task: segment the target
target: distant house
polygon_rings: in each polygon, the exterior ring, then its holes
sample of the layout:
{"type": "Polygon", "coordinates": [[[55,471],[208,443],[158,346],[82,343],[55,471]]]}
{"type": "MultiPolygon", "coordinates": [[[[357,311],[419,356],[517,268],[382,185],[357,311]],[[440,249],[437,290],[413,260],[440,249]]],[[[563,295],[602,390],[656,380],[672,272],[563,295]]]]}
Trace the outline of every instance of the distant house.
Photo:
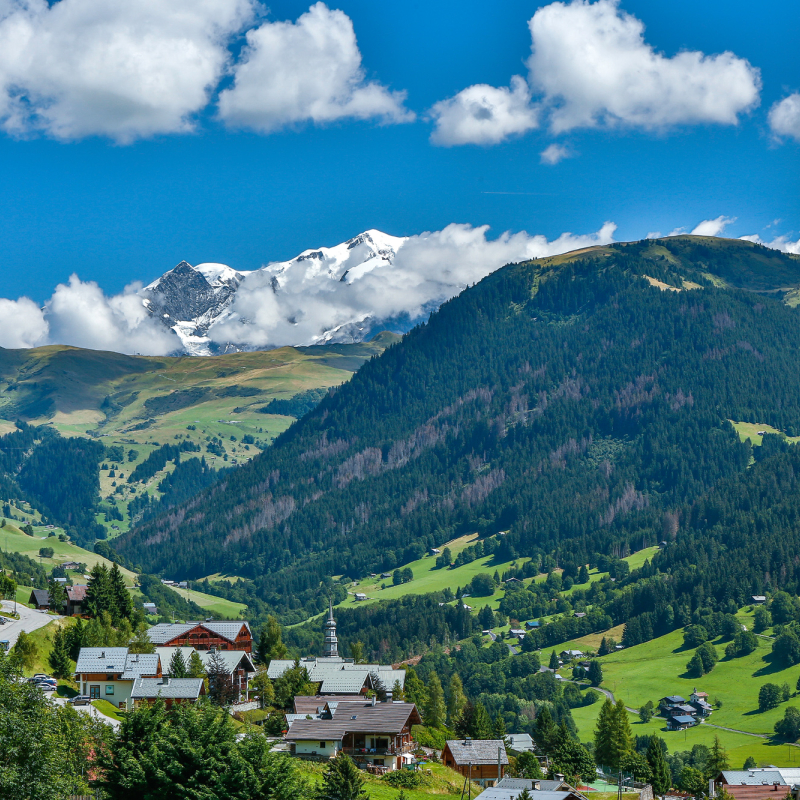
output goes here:
{"type": "Polygon", "coordinates": [[[519,733],[517,734],[510,734],[506,736],[509,748],[514,751],[519,752],[532,752],[534,749],[534,743],[530,734],[524,733],[519,733]]]}
{"type": "Polygon", "coordinates": [[[777,800],[788,796],[797,797],[797,769],[788,768],[766,767],[747,770],[725,770],[717,776],[715,783],[718,790],[723,787],[727,793],[737,800],[777,800]]]}
{"type": "Polygon", "coordinates": [[[188,582],[186,581],[181,581],[177,583],[178,588],[187,589],[188,589],[188,582]]]}
{"type": "Polygon", "coordinates": [[[357,592],[356,594],[355,592],[355,600],[358,601],[366,601],[368,598],[366,594],[357,592]]]}
{"type": "Polygon", "coordinates": [[[436,555],[440,554],[440,550],[436,548],[430,548],[430,554],[432,555],[436,555]]]}
{"type": "Polygon", "coordinates": [[[134,682],[130,697],[134,706],[139,707],[146,704],[152,705],[159,698],[163,699],[168,708],[177,703],[196,702],[205,692],[204,678],[172,678],[167,675],[160,678],[137,678],[134,682]]]}
{"type": "Polygon", "coordinates": [[[65,585],[67,582],[67,578],[64,578],[58,577],[52,579],[54,582],[59,583],[65,585]]]}
{"type": "Polygon", "coordinates": [[[502,777],[508,764],[508,758],[503,740],[475,740],[467,738],[462,740],[447,740],[442,755],[442,763],[446,766],[473,780],[483,787],[495,786],[502,777]]]}
{"type": "Polygon", "coordinates": [[[79,569],[80,565],[79,563],[71,561],[67,561],[69,562],[65,562],[60,566],[65,570],[75,571],[79,569]]]}
{"type": "Polygon", "coordinates": [[[34,589],[31,593],[28,603],[36,609],[45,611],[50,609],[50,598],[48,590],[34,589]]]}
{"type": "Polygon", "coordinates": [[[697,720],[694,716],[686,715],[671,716],[667,721],[667,730],[676,731],[684,730],[697,724],[697,720]]]}
{"type": "Polygon", "coordinates": [[[381,573],[380,577],[383,579],[387,579],[392,577],[392,574],[387,572],[383,572],[385,573],[381,573]]]}
{"type": "Polygon", "coordinates": [[[526,635],[524,629],[510,629],[509,632],[510,636],[515,637],[519,639],[523,639],[526,635]]]}
{"type": "Polygon", "coordinates": [[[536,629],[540,627],[541,623],[537,620],[530,620],[532,621],[527,621],[525,624],[526,627],[532,629],[536,629]]]}
{"type": "Polygon", "coordinates": [[[147,614],[156,615],[159,613],[158,608],[156,604],[151,602],[146,602],[142,604],[144,609],[147,614]]]}
{"type": "Polygon", "coordinates": [[[577,658],[581,658],[583,655],[582,651],[570,649],[571,650],[565,650],[560,652],[560,658],[565,661],[569,661],[577,658]]]}
{"type": "Polygon", "coordinates": [[[754,595],[750,597],[753,604],[764,604],[766,601],[766,596],[760,595],[754,595]]]}
{"type": "Polygon", "coordinates": [[[576,618],[582,618],[586,616],[586,613],[584,612],[574,612],[573,616],[576,618]]]}
{"type": "Polygon", "coordinates": [[[659,701],[659,711],[666,716],[669,716],[671,709],[687,702],[683,697],[676,695],[663,697],[659,701]]]}
{"type": "Polygon", "coordinates": [[[515,577],[512,577],[505,580],[504,583],[510,584],[511,583],[522,583],[522,581],[515,577]]]}
{"type": "Polygon", "coordinates": [[[66,615],[71,616],[78,616],[83,613],[83,609],[85,602],[88,585],[75,585],[66,588],[67,599],[66,604],[66,615]]]}

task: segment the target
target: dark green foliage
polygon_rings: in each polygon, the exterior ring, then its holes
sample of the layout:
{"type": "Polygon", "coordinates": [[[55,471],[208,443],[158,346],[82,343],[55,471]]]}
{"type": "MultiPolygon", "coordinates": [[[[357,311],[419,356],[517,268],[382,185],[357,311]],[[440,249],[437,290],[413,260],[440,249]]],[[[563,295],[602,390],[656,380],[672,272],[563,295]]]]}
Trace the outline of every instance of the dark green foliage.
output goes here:
{"type": "Polygon", "coordinates": [[[72,666],[67,644],[67,638],[62,628],[58,627],[54,635],[52,649],[48,659],[54,676],[58,678],[65,678],[70,677],[72,666]]]}
{"type": "Polygon", "coordinates": [[[127,479],[127,483],[145,482],[165,467],[168,461],[174,461],[178,464],[181,452],[199,452],[200,446],[188,440],[183,440],[179,445],[167,444],[163,445],[150,453],[145,460],[138,464],[127,479]]]}
{"type": "Polygon", "coordinates": [[[349,757],[343,753],[339,753],[336,758],[331,761],[324,774],[322,781],[316,790],[315,797],[319,800],[368,800],[368,795],[364,788],[365,781],[360,771],[349,757]]]}
{"type": "Polygon", "coordinates": [[[755,609],[754,616],[754,631],[757,633],[761,633],[768,628],[772,626],[772,619],[771,614],[767,608],[763,606],[759,606],[755,609]]]}
{"type": "Polygon", "coordinates": [[[288,399],[273,399],[265,406],[258,409],[261,413],[289,416],[299,418],[316,408],[329,391],[324,388],[317,388],[301,392],[288,399]]]}
{"type": "Polygon", "coordinates": [[[752,631],[740,631],[734,637],[732,642],[726,648],[725,652],[727,657],[737,657],[747,655],[755,651],[758,646],[758,638],[752,631]]]}
{"type": "MultiPolygon", "coordinates": [[[[500,555],[547,553],[570,540],[572,563],[588,563],[595,552],[614,553],[656,540],[667,512],[694,501],[721,479],[744,471],[751,448],[739,441],[725,419],[767,419],[781,427],[800,424],[800,378],[792,368],[792,355],[800,344],[796,312],[767,297],[713,288],[688,259],[703,244],[668,241],[617,246],[562,262],[545,262],[503,268],[443,307],[428,322],[377,358],[278,439],[275,446],[236,473],[214,497],[208,490],[186,518],[162,516],[144,525],[118,546],[149,571],[171,567],[188,576],[224,570],[254,578],[257,594],[278,610],[298,602],[307,606],[323,575],[347,573],[354,576],[397,568],[412,541],[434,546],[453,534],[477,528],[484,534],[507,529],[500,555]],[[707,288],[694,292],[657,292],[638,275],[678,271],[707,288]],[[654,247],[683,248],[679,264],[669,267],[654,247]],[[237,548],[219,546],[233,535],[237,548]],[[144,544],[156,537],[163,543],[157,548],[144,544]]],[[[730,252],[721,248],[713,257],[703,256],[703,269],[727,273],[730,252]]],[[[735,243],[737,264],[766,257],[754,248],[735,243]]],[[[775,254],[774,274],[798,269],[796,259],[775,254]]],[[[691,517],[686,521],[714,526],[714,516],[691,517]]],[[[615,564],[615,578],[625,582],[624,568],[615,564]]]]}
{"type": "Polygon", "coordinates": [[[666,748],[663,741],[656,736],[652,736],[647,747],[646,756],[651,771],[653,790],[658,794],[662,795],[668,791],[672,784],[670,770],[665,758],[665,752],[666,748]]]}
{"type": "Polygon", "coordinates": [[[493,595],[495,590],[495,582],[491,575],[487,573],[480,573],[474,577],[470,583],[470,594],[477,597],[484,597],[493,595]]]}
{"type": "Polygon", "coordinates": [[[776,735],[787,741],[794,742],[800,737],[800,710],[793,706],[790,706],[785,709],[784,717],[776,723],[774,727],[776,735]]]}
{"type": "Polygon", "coordinates": [[[523,752],[516,756],[516,769],[519,777],[530,779],[543,778],[544,776],[541,770],[538,759],[533,752],[523,752]]]}
{"type": "Polygon", "coordinates": [[[163,585],[158,577],[143,574],[138,577],[143,600],[155,603],[162,617],[171,619],[174,612],[176,620],[197,620],[215,615],[206,609],[200,607],[192,601],[186,599],[176,592],[168,587],[163,585]]]}
{"type": "Polygon", "coordinates": [[[169,663],[167,672],[171,677],[180,678],[184,678],[188,676],[188,670],[180,648],[177,647],[169,663]]]}
{"type": "Polygon", "coordinates": [[[772,646],[772,653],[779,663],[785,666],[790,666],[800,663],[800,639],[793,630],[787,630],[776,638],[772,646]]]}
{"type": "Polygon", "coordinates": [[[123,576],[116,563],[112,564],[111,569],[107,569],[102,563],[98,562],[91,570],[86,593],[86,599],[83,605],[84,613],[94,617],[100,617],[103,612],[108,613],[112,625],[116,627],[124,620],[131,620],[135,617],[131,597],[125,585],[123,576]]]}
{"type": "Polygon", "coordinates": [[[684,631],[683,639],[684,641],[684,646],[690,648],[696,647],[708,640],[709,635],[706,629],[700,625],[690,625],[684,631]]]}
{"type": "Polygon", "coordinates": [[[600,686],[603,680],[602,668],[600,662],[596,660],[591,660],[589,665],[588,676],[590,682],[592,686],[600,686]]]}
{"type": "Polygon", "coordinates": [[[758,699],[759,711],[763,712],[777,707],[783,699],[783,693],[780,686],[772,683],[766,683],[760,687],[758,699]]]}

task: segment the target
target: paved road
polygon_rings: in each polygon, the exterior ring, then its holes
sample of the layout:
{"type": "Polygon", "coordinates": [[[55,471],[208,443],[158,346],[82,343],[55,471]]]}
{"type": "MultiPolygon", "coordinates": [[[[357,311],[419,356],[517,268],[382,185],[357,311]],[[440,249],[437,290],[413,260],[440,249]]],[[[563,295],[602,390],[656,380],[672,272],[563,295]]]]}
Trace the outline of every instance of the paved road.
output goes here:
{"type": "MultiPolygon", "coordinates": [[[[95,706],[91,705],[73,706],[75,710],[81,713],[85,713],[107,724],[116,729],[122,724],[117,720],[102,714],[95,706]]],[[[53,699],[56,704],[61,705],[67,705],[67,698],[54,697],[53,699]]]]}
{"type": "MultiPolygon", "coordinates": [[[[22,606],[18,602],[17,610],[20,615],[20,620],[11,620],[7,618],[6,624],[0,626],[0,639],[8,639],[11,646],[15,644],[21,630],[30,633],[62,617],[22,606]]],[[[14,607],[13,601],[2,601],[3,611],[13,611],[14,607]]]]}

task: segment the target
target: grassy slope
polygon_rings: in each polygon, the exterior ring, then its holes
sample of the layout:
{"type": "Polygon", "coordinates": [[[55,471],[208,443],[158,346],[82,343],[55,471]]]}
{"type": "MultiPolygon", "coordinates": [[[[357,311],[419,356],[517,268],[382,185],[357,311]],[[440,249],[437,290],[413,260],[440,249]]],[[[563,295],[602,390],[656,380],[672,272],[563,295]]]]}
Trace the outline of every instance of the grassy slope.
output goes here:
{"type": "MultiPolygon", "coordinates": [[[[65,436],[101,435],[105,445],[123,444],[126,461],[117,465],[126,476],[158,446],[182,437],[199,443],[211,466],[220,467],[243,463],[256,455],[293,422],[293,417],[261,414],[256,410],[275,398],[288,398],[306,389],[334,387],[347,380],[363,361],[378,353],[398,338],[387,333],[368,343],[309,348],[281,348],[277,350],[202,358],[136,357],[57,346],[18,351],[0,349],[0,435],[13,430],[13,421],[20,418],[39,424],[50,424],[65,436]],[[168,400],[174,392],[189,390],[206,392],[189,407],[155,413],[145,405],[151,399],[168,400]],[[227,460],[205,452],[207,436],[223,439],[227,460]],[[245,387],[258,393],[247,397],[219,397],[230,387],[245,387]],[[116,410],[101,407],[106,397],[112,398],[116,410]],[[245,445],[240,442],[245,435],[252,435],[257,443],[245,445]],[[136,459],[128,462],[127,452],[135,449],[136,459]]],[[[175,467],[171,463],[144,486],[132,486],[102,470],[100,476],[101,497],[110,497],[118,484],[126,487],[122,494],[113,494],[125,520],[106,524],[103,516],[97,516],[112,536],[128,528],[127,509],[129,499],[144,492],[154,494],[157,483],[175,467]]],[[[19,508],[12,513],[26,522],[38,520],[37,512],[19,508]]]]}
{"type": "Polygon", "coordinates": [[[202,608],[207,610],[212,613],[218,614],[227,619],[235,620],[240,618],[242,612],[246,610],[247,605],[207,594],[197,591],[171,587],[180,595],[186,599],[194,602],[202,608]]]}
{"type": "MultiPolygon", "coordinates": [[[[683,649],[681,630],[651,641],[601,658],[604,677],[603,687],[609,689],[629,707],[638,708],[650,699],[655,703],[664,695],[677,693],[687,698],[695,687],[722,701],[722,707],[714,712],[709,723],[751,733],[771,735],[776,721],[782,717],[788,705],[800,706],[800,697],[794,697],[777,708],[763,713],[758,712],[758,691],[764,683],[788,683],[793,691],[800,674],[800,666],[782,668],[771,661],[771,640],[760,637],[758,650],[747,656],[730,660],[723,658],[709,674],[698,680],[685,675],[685,666],[694,651],[683,649]]],[[[656,718],[646,725],[631,714],[634,734],[657,733],[666,740],[671,751],[689,748],[696,743],[709,744],[717,734],[730,752],[732,766],[739,767],[750,754],[759,762],[781,765],[800,764],[800,749],[743,734],[720,730],[707,723],[684,732],[664,731],[664,718],[656,718]]],[[[573,711],[582,739],[590,739],[600,704],[596,704],[573,711]]],[[[738,616],[748,628],[752,629],[752,609],[745,609],[738,616]]],[[[718,639],[714,643],[722,658],[727,642],[718,639]]]]}

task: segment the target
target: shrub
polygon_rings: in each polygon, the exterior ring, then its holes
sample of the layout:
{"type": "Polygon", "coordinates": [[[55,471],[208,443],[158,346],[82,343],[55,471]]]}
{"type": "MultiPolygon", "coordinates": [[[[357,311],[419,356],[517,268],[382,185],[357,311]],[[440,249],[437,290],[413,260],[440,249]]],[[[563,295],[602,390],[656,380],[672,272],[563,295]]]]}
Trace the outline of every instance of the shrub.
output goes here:
{"type": "Polygon", "coordinates": [[[382,780],[396,788],[412,789],[420,787],[423,782],[422,774],[403,769],[390,772],[383,776],[382,780]]]}
{"type": "Polygon", "coordinates": [[[684,630],[684,647],[695,648],[697,647],[709,639],[709,636],[706,628],[700,625],[689,625],[684,630]]]}
{"type": "Polygon", "coordinates": [[[781,687],[773,683],[766,683],[760,688],[758,700],[759,706],[759,711],[764,712],[778,706],[783,698],[783,693],[781,687]]]}

